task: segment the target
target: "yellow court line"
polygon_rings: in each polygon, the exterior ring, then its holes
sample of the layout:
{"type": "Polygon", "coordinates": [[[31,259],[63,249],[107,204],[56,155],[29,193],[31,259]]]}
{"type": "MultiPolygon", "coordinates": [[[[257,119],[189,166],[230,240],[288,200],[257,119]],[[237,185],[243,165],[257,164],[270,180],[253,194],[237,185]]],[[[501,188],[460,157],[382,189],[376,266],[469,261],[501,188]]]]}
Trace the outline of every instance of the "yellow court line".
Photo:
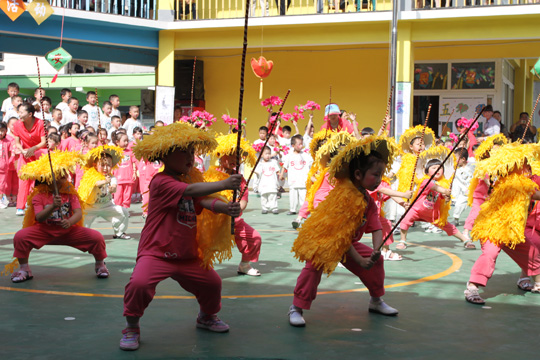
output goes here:
{"type": "MultiPolygon", "coordinates": [[[[293,230],[274,230],[268,229],[266,230],[256,230],[259,232],[283,232],[292,233],[296,233],[299,231],[293,230]]],[[[0,236],[9,235],[13,235],[17,232],[10,232],[6,233],[0,233],[0,236]]],[[[112,229],[108,227],[106,228],[93,228],[91,229],[98,230],[108,230],[112,229]]],[[[135,227],[131,226],[130,229],[141,229],[144,227],[135,227]]]]}
{"type": "MultiPolygon", "coordinates": [[[[462,264],[462,260],[456,255],[448,252],[444,250],[424,245],[412,243],[407,244],[422,247],[433,250],[448,256],[452,261],[452,265],[447,269],[439,273],[421,278],[419,279],[385,286],[386,289],[413,285],[438,279],[450,275],[460,268],[462,264]]],[[[31,289],[24,289],[9,287],[4,287],[0,286],[0,290],[45,294],[50,295],[60,295],[71,296],[90,297],[113,298],[123,298],[124,295],[83,293],[56,291],[39,290],[31,289]]],[[[237,298],[264,298],[287,297],[291,297],[295,294],[266,294],[262,295],[232,295],[222,296],[222,298],[234,299],[237,298]]],[[[317,295],[336,294],[342,293],[361,292],[367,291],[367,288],[361,288],[359,289],[355,289],[317,292],[317,295]]],[[[195,299],[195,296],[184,296],[163,295],[159,296],[155,296],[154,299],[195,299]]]]}

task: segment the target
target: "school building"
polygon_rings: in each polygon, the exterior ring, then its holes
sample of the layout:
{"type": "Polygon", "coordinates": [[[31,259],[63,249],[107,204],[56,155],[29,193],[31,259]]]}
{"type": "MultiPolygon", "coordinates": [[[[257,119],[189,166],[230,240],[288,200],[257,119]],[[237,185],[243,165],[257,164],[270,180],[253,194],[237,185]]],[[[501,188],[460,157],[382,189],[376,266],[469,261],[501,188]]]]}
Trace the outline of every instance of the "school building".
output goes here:
{"type": "MultiPolygon", "coordinates": [[[[503,121],[509,128],[522,111],[530,112],[540,91],[539,80],[530,71],[540,55],[540,5],[534,1],[502,0],[417,0],[399,1],[397,36],[397,117],[404,126],[424,122],[428,105],[433,104],[429,123],[435,130],[452,114],[452,121],[461,116],[473,116],[479,104],[490,104],[502,113],[503,121]]],[[[274,1],[252,0],[249,20],[243,116],[247,117],[248,138],[255,138],[259,126],[265,122],[268,112],[260,105],[259,92],[260,81],[251,71],[250,60],[261,55],[274,62],[273,72],[264,80],[263,99],[272,95],[282,97],[291,89],[284,112],[294,112],[294,106],[312,100],[324,106],[330,101],[356,114],[361,126],[379,127],[387,106],[389,90],[392,0],[324,1],[291,0],[287,9],[285,0],[274,1]]],[[[111,54],[111,60],[155,67],[156,118],[171,116],[170,99],[175,97],[185,108],[189,107],[195,56],[194,106],[204,108],[219,118],[225,113],[236,116],[238,109],[245,1],[194,0],[189,3],[177,0],[136,0],[137,11],[104,6],[86,10],[79,1],[70,2],[76,10],[55,8],[50,25],[57,26],[63,11],[71,16],[86,12],[92,14],[84,21],[93,21],[83,40],[77,38],[77,21],[69,22],[72,33],[73,51],[80,53],[79,59],[107,61],[107,53],[111,54]],[[104,41],[102,25],[112,34],[121,26],[118,39],[104,41]],[[92,46],[108,46],[108,51],[78,51],[82,40],[90,50],[92,46]],[[124,55],[129,47],[130,55],[124,55]]],[[[6,35],[8,26],[24,38],[25,32],[0,18],[0,40],[6,35]]],[[[323,110],[314,113],[316,128],[323,122],[323,110]]],[[[31,50],[18,46],[15,52],[36,55],[31,50]]],[[[218,122],[217,130],[226,131],[225,125],[218,122]]],[[[538,110],[534,120],[540,126],[538,110]]],[[[8,84],[2,80],[0,91],[8,84]]],[[[2,45],[0,51],[6,51],[7,45],[2,45]]]]}

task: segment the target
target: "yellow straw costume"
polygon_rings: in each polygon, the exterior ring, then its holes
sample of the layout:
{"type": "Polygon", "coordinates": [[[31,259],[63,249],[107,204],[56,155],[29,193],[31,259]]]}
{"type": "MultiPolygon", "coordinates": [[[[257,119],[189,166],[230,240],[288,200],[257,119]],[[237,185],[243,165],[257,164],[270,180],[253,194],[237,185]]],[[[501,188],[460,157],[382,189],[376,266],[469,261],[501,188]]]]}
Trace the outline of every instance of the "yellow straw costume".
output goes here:
{"type": "Polygon", "coordinates": [[[112,170],[117,167],[117,166],[123,157],[123,149],[116,146],[103,145],[95,148],[91,150],[84,156],[85,160],[85,171],[80,183],[78,191],[80,197],[83,202],[88,205],[94,205],[98,190],[100,189],[94,185],[99,181],[105,180],[105,176],[97,171],[94,167],[95,163],[105,156],[106,153],[112,157],[112,170]]]}
{"type": "MultiPolygon", "coordinates": [[[[187,150],[192,149],[201,154],[214,150],[218,144],[212,133],[203,131],[188,124],[179,122],[167,126],[155,128],[154,134],[146,137],[135,146],[133,151],[137,159],[144,159],[148,161],[160,160],[169,153],[177,149],[187,150]]],[[[197,215],[197,239],[199,256],[205,268],[212,267],[216,263],[232,257],[232,250],[233,243],[230,236],[230,216],[223,214],[216,214],[204,208],[201,214],[197,215]]],[[[202,174],[198,169],[192,168],[189,174],[184,174],[178,177],[179,181],[191,184],[204,181],[202,174]]],[[[208,197],[217,197],[223,200],[219,195],[213,194],[208,197]]]]}
{"type": "Polygon", "coordinates": [[[535,162],[540,156],[540,144],[526,144],[512,143],[502,147],[488,159],[480,162],[477,166],[474,176],[481,179],[487,176],[499,178],[494,186],[493,191],[489,199],[483,204],[474,225],[471,235],[473,239],[479,239],[483,243],[488,240],[497,246],[506,246],[512,249],[518,244],[525,242],[524,232],[528,215],[528,210],[531,196],[538,190],[537,184],[528,177],[525,165],[535,162]]]}
{"type": "Polygon", "coordinates": [[[300,229],[291,251],[295,253],[295,257],[301,261],[310,261],[316,269],[322,269],[324,273],[330,275],[350,247],[356,231],[363,220],[367,204],[366,198],[362,192],[354,186],[349,177],[348,164],[356,157],[376,151],[381,154],[389,169],[394,157],[399,153],[395,144],[382,137],[372,136],[362,140],[354,140],[341,150],[333,160],[329,168],[330,179],[337,184],[324,201],[320,203],[300,229]]]}
{"type": "MultiPolygon", "coordinates": [[[[500,145],[498,146],[506,145],[508,142],[507,138],[502,134],[495,134],[485,139],[478,147],[475,152],[475,159],[477,164],[482,161],[489,157],[494,145],[500,145]]],[[[484,180],[474,177],[473,177],[469,186],[468,201],[468,206],[472,206],[473,202],[473,195],[475,190],[478,185],[479,181],[484,180]]]]}
{"type": "MultiPolygon", "coordinates": [[[[401,192],[405,192],[410,190],[411,182],[417,183],[415,176],[415,170],[414,166],[416,161],[416,155],[411,152],[410,144],[413,139],[421,137],[424,127],[423,125],[419,125],[408,129],[401,135],[398,146],[402,153],[401,164],[400,168],[396,174],[396,176],[399,181],[397,190],[401,192]]],[[[424,136],[423,138],[426,150],[430,148],[434,142],[435,136],[434,132],[428,127],[426,127],[424,136]]]]}

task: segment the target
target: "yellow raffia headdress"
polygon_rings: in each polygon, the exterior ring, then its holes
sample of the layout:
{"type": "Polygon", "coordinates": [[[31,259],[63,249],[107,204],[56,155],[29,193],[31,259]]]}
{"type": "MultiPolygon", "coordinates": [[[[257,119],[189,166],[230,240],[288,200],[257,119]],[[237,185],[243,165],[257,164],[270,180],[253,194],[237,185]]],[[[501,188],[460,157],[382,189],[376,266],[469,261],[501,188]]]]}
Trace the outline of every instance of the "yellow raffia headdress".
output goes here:
{"type": "Polygon", "coordinates": [[[382,156],[385,163],[387,164],[386,169],[390,170],[395,157],[399,155],[399,149],[393,138],[389,138],[385,136],[370,136],[366,138],[358,140],[354,139],[346,146],[333,159],[329,169],[329,179],[342,178],[344,173],[348,175],[348,166],[351,160],[361,155],[361,154],[368,155],[373,151],[377,152],[382,156]]]}
{"type": "MultiPolygon", "coordinates": [[[[400,136],[399,146],[403,153],[412,153],[409,147],[410,143],[413,139],[421,137],[424,127],[423,125],[419,125],[408,129],[400,136]]],[[[425,148],[428,149],[435,141],[435,134],[431,128],[426,127],[424,136],[424,140],[425,148]]]]}
{"type": "Polygon", "coordinates": [[[314,160],[315,163],[319,163],[322,168],[327,167],[333,154],[340,151],[344,147],[348,145],[351,142],[355,140],[355,137],[347,132],[341,131],[343,132],[337,132],[331,133],[331,135],[323,145],[319,149],[316,153],[314,160]]]}
{"type": "Polygon", "coordinates": [[[508,142],[507,138],[501,133],[487,137],[478,147],[474,153],[476,161],[480,161],[486,158],[491,151],[494,145],[506,145],[508,142]]]}
{"type": "Polygon", "coordinates": [[[143,140],[139,141],[133,149],[134,154],[137,159],[144,159],[148,161],[160,160],[163,156],[176,149],[188,149],[191,145],[197,153],[203,154],[211,151],[218,145],[212,133],[198,129],[188,124],[178,122],[167,126],[161,127],[156,127],[152,135],[145,136],[143,140]]]}
{"type": "MultiPolygon", "coordinates": [[[[426,150],[420,154],[418,160],[416,168],[416,178],[421,179],[426,175],[425,171],[425,167],[428,162],[433,159],[437,159],[443,162],[446,157],[451,150],[444,146],[440,145],[426,150]]],[[[457,164],[456,158],[453,153],[443,165],[445,179],[451,179],[454,173],[456,162],[457,164]]]]}
{"type": "Polygon", "coordinates": [[[123,149],[117,146],[103,145],[104,146],[99,146],[91,150],[85,155],[86,161],[85,167],[89,168],[93,167],[95,162],[100,159],[106,154],[112,157],[112,168],[115,168],[119,162],[123,159],[123,155],[124,151],[123,149]]]}
{"type": "MultiPolygon", "coordinates": [[[[20,179],[25,180],[37,180],[43,183],[52,184],[52,174],[48,156],[45,154],[35,161],[28,163],[21,168],[18,174],[20,179]]],[[[76,169],[76,165],[81,163],[82,158],[79,152],[73,151],[53,151],[51,154],[51,160],[56,178],[60,178],[66,176],[70,173],[74,173],[76,169]]]]}
{"type": "Polygon", "coordinates": [[[333,132],[329,130],[325,129],[315,133],[309,145],[311,158],[315,159],[316,158],[316,154],[317,152],[323,144],[321,143],[332,136],[333,132]]]}
{"type": "Polygon", "coordinates": [[[505,177],[515,170],[522,169],[525,163],[532,164],[540,159],[540,144],[521,144],[516,142],[502,146],[495,152],[491,154],[490,158],[483,160],[477,163],[474,175],[475,178],[483,179],[487,175],[495,177],[505,177]]]}
{"type": "MultiPolygon", "coordinates": [[[[230,133],[232,134],[218,136],[215,140],[217,141],[217,147],[213,150],[212,155],[218,159],[224,156],[228,155],[232,155],[236,154],[237,140],[237,133],[230,133]]],[[[243,162],[248,164],[249,166],[253,167],[256,161],[256,153],[248,141],[242,138],[240,147],[242,151],[241,152],[241,157],[243,162]]]]}

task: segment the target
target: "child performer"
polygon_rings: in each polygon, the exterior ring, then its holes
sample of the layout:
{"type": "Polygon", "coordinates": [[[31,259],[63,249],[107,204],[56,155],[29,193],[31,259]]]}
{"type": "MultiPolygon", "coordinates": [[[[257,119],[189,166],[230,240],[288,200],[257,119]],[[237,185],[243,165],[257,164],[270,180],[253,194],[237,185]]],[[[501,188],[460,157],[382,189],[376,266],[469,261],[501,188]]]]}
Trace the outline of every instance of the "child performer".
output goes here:
{"type": "Polygon", "coordinates": [[[455,156],[451,156],[441,169],[437,171],[444,158],[447,156],[450,150],[442,145],[428,149],[421,153],[416,168],[416,175],[419,179],[416,194],[413,198],[420,197],[404,218],[400,224],[401,236],[401,242],[405,244],[408,230],[415,221],[422,221],[430,223],[443,230],[450,236],[453,236],[463,242],[466,249],[476,249],[473,243],[467,238],[453,225],[447,221],[448,214],[450,206],[451,192],[449,188],[454,170],[455,156]],[[428,182],[429,178],[434,174],[437,174],[422,193],[418,194],[428,182]]]}
{"type": "Polygon", "coordinates": [[[299,207],[301,207],[306,197],[306,183],[309,171],[314,160],[308,154],[303,151],[303,136],[298,134],[291,137],[291,144],[293,148],[293,152],[290,152],[286,157],[284,161],[283,167],[280,173],[280,180],[284,181],[284,172],[286,168],[288,173],[289,193],[289,201],[290,209],[287,215],[296,215],[299,207]]]}
{"type": "MultiPolygon", "coordinates": [[[[491,184],[489,177],[483,179],[479,179],[474,176],[470,184],[468,194],[468,206],[472,206],[464,225],[464,235],[469,238],[469,233],[473,228],[475,220],[479,213],[481,205],[484,203],[488,195],[491,184]]],[[[485,139],[478,147],[475,152],[475,163],[478,164],[482,161],[490,157],[490,153],[497,150],[501,146],[507,144],[507,138],[502,134],[496,134],[485,139]]]]}
{"type": "Polygon", "coordinates": [[[540,292],[540,236],[537,226],[538,213],[535,202],[531,203],[531,200],[540,200],[540,194],[539,190],[540,179],[536,176],[531,177],[530,165],[537,161],[540,156],[540,148],[538,144],[530,145],[522,145],[518,143],[512,143],[501,147],[487,159],[479,162],[474,174],[475,178],[482,179],[489,177],[497,178],[492,194],[482,206],[474,225],[471,235],[473,239],[479,239],[482,244],[482,253],[475,263],[471,271],[471,275],[465,291],[465,297],[467,301],[476,304],[486,303],[479,295],[479,287],[484,287],[493,274],[497,257],[501,250],[505,251],[518,265],[522,270],[520,278],[517,283],[519,288],[526,291],[540,292]],[[531,283],[529,276],[533,279],[534,287],[531,283]],[[531,208],[533,212],[528,213],[531,208]]]}
{"type": "Polygon", "coordinates": [[[100,217],[111,222],[114,232],[113,238],[128,240],[132,238],[126,234],[129,220],[129,214],[127,209],[114,204],[113,195],[117,187],[116,178],[110,174],[114,168],[123,159],[123,150],[119,147],[104,145],[106,146],[95,147],[86,154],[86,162],[83,173],[78,192],[81,199],[86,205],[85,209],[86,213],[85,222],[85,226],[89,228],[97,217],[100,217]]]}
{"type": "Polygon", "coordinates": [[[335,182],[335,187],[313,212],[300,229],[299,235],[295,241],[292,250],[300,261],[305,261],[306,265],[298,278],[294,293],[293,305],[289,308],[289,321],[292,326],[305,326],[302,310],[309,310],[317,294],[317,288],[323,272],[330,275],[340,262],[363,282],[370,292],[369,311],[387,315],[396,315],[399,311],[385,304],[381,297],[385,294],[383,261],[378,250],[383,241],[381,227],[375,203],[367,191],[374,191],[379,185],[386,168],[391,164],[393,158],[398,152],[398,148],[384,137],[371,136],[365,139],[352,141],[335,156],[329,168],[330,182],[335,182]],[[359,242],[364,233],[372,233],[373,249],[359,242]]]}
{"type": "Polygon", "coordinates": [[[155,134],[145,137],[133,150],[138,158],[151,162],[161,160],[166,168],[153,178],[150,185],[150,197],[147,221],[142,231],[135,268],[129,282],[125,288],[124,305],[124,313],[127,323],[119,347],[124,350],[138,350],[140,333],[139,320],[154,296],[156,287],[159,282],[171,277],[185,289],[195,295],[200,306],[200,311],[196,321],[197,327],[216,332],[226,332],[230,327],[216,316],[221,307],[221,278],[212,268],[212,255],[205,257],[210,248],[216,248],[218,252],[225,248],[230,251],[230,217],[222,215],[225,233],[217,233],[214,228],[197,226],[197,214],[202,217],[206,214],[220,213],[237,217],[240,213],[240,203],[228,203],[206,196],[219,191],[239,189],[242,175],[233,175],[222,181],[213,183],[202,182],[202,174],[193,167],[195,150],[204,153],[214,149],[217,145],[215,139],[208,133],[184,123],[175,123],[166,127],[155,128],[155,134]]]}
{"type": "MultiPolygon", "coordinates": [[[[85,133],[81,138],[81,147],[78,149],[83,157],[91,150],[98,146],[98,138],[95,134],[91,133],[85,133]]],[[[84,166],[79,165],[76,170],[75,177],[75,187],[78,191],[83,175],[84,177],[85,170],[84,166]]],[[[88,227],[88,225],[84,225],[88,227]]]]}
{"type": "MultiPolygon", "coordinates": [[[[259,258],[261,243],[261,237],[259,233],[244,221],[244,219],[239,216],[235,218],[235,240],[238,249],[242,255],[242,259],[238,267],[238,275],[260,276],[259,270],[252,268],[249,262],[257,262],[259,258]]],[[[213,152],[213,156],[219,159],[219,167],[213,166],[208,169],[204,174],[205,181],[209,182],[213,182],[227,179],[235,170],[237,165],[236,160],[236,154],[237,134],[230,134],[217,137],[218,146],[213,152]]],[[[255,165],[255,152],[247,141],[243,139],[241,141],[241,159],[251,167],[255,165]]],[[[241,211],[244,211],[248,203],[248,196],[247,183],[242,176],[242,182],[241,189],[245,191],[241,199],[239,199],[241,211]]],[[[229,201],[232,199],[233,193],[229,191],[219,193],[229,201]]]]}
{"type": "Polygon", "coordinates": [[[468,157],[468,151],[464,148],[457,148],[454,153],[455,153],[457,160],[457,168],[455,172],[455,176],[452,188],[452,197],[455,201],[455,205],[453,215],[454,221],[453,223],[456,227],[459,226],[459,219],[464,210],[466,209],[468,200],[468,191],[474,170],[472,166],[469,166],[467,161],[468,157]]]}
{"type": "Polygon", "coordinates": [[[98,231],[82,227],[82,211],[79,198],[72,184],[66,180],[69,173],[75,171],[75,166],[80,159],[80,155],[76,152],[52,152],[51,156],[59,193],[58,197],[53,194],[54,190],[48,156],[42,156],[37,160],[22,167],[19,172],[20,179],[40,181],[29,196],[27,210],[23,222],[23,229],[16,233],[14,239],[14,254],[20,265],[20,269],[12,274],[11,280],[15,283],[23,282],[32,279],[33,275],[28,263],[29,254],[32,249],[39,249],[45,245],[67,245],[92,254],[95,259],[95,271],[98,278],[108,278],[109,272],[103,261],[107,256],[103,237],[98,231]]]}
{"type": "MultiPolygon", "coordinates": [[[[292,227],[296,230],[307,217],[309,215],[307,199],[311,197],[312,186],[317,180],[318,175],[322,172],[322,170],[318,161],[314,161],[307,176],[306,183],[306,197],[300,209],[297,217],[292,223],[292,227]]],[[[319,149],[327,140],[333,133],[327,130],[323,130],[314,134],[310,142],[309,147],[309,153],[312,159],[316,159],[316,154],[319,149]]]]}
{"type": "Polygon", "coordinates": [[[115,203],[127,209],[130,208],[133,185],[137,177],[136,172],[136,160],[132,152],[128,150],[128,143],[129,145],[128,136],[124,133],[117,133],[115,136],[115,145],[124,150],[124,156],[118,167],[113,173],[116,178],[118,183],[116,192],[114,196],[115,203]]]}
{"type": "Polygon", "coordinates": [[[260,162],[255,170],[255,174],[257,174],[257,180],[255,186],[260,194],[261,196],[261,202],[262,214],[267,214],[269,210],[274,214],[279,214],[277,196],[279,186],[277,174],[279,171],[279,165],[275,159],[271,159],[271,149],[266,145],[262,150],[262,157],[260,162]]]}
{"type": "Polygon", "coordinates": [[[7,130],[7,126],[5,122],[0,122],[0,209],[4,209],[8,207],[9,201],[7,196],[8,192],[9,170],[13,155],[12,156],[13,148],[13,142],[6,137],[7,130]]]}
{"type": "MultiPolygon", "coordinates": [[[[401,165],[399,169],[396,173],[397,183],[397,191],[404,192],[411,190],[411,183],[416,184],[417,180],[415,176],[416,168],[415,170],[416,157],[420,155],[422,152],[431,147],[435,140],[435,133],[428,127],[424,128],[421,124],[415,127],[407,129],[401,136],[399,142],[399,147],[402,152],[401,161],[401,165]],[[422,137],[422,132],[425,130],[423,140],[422,137]]],[[[397,206],[394,210],[397,212],[391,216],[398,220],[402,213],[397,206]]],[[[403,242],[396,245],[396,249],[403,250],[408,246],[403,242]]]]}

